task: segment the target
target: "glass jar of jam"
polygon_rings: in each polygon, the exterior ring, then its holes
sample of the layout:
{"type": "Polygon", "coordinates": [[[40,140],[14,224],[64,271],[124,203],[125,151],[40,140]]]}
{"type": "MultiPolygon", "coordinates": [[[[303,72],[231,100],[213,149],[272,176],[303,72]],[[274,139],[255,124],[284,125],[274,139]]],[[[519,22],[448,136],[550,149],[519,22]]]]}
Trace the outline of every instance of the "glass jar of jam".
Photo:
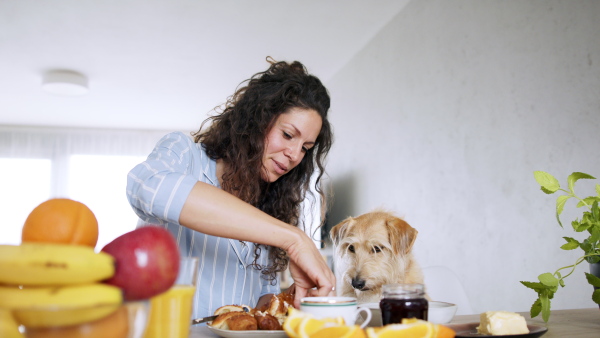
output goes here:
{"type": "Polygon", "coordinates": [[[423,284],[387,284],[382,287],[383,295],[380,304],[383,325],[394,323],[401,323],[403,318],[415,318],[424,320],[428,320],[428,302],[425,298],[423,284]]]}

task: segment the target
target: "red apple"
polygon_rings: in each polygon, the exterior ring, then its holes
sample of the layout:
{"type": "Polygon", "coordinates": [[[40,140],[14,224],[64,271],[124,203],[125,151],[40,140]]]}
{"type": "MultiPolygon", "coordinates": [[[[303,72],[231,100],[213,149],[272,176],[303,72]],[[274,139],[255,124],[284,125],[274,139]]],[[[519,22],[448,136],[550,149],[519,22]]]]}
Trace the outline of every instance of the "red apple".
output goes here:
{"type": "Polygon", "coordinates": [[[123,290],[125,300],[136,300],[147,299],[168,290],[175,282],[178,274],[180,254],[175,239],[166,229],[155,226],[144,226],[118,237],[104,247],[101,251],[112,255],[117,263],[114,276],[103,282],[119,287],[123,290]]]}

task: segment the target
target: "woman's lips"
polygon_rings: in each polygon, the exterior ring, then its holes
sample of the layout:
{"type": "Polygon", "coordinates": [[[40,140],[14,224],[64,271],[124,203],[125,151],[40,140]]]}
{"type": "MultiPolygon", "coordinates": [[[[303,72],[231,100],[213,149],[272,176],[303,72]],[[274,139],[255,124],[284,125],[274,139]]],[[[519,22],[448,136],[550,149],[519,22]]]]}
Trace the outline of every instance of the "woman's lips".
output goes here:
{"type": "Polygon", "coordinates": [[[278,174],[282,175],[286,173],[288,168],[279,162],[275,160],[273,160],[275,164],[275,170],[278,174]]]}

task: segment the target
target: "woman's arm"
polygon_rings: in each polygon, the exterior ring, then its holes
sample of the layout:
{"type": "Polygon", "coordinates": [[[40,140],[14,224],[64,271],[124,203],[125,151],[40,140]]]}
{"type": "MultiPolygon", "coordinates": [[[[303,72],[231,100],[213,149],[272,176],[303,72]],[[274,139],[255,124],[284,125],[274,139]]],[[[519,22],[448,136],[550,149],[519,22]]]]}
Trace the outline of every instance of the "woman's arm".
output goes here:
{"type": "Polygon", "coordinates": [[[313,241],[301,230],[277,219],[265,213],[232,195],[207,183],[197,182],[193,187],[184,204],[179,217],[179,223],[194,230],[210,235],[235,239],[273,246],[281,248],[287,252],[291,260],[290,269],[296,288],[295,306],[299,308],[299,300],[306,295],[311,288],[316,287],[316,293],[320,296],[326,296],[332,294],[335,278],[313,241]]]}

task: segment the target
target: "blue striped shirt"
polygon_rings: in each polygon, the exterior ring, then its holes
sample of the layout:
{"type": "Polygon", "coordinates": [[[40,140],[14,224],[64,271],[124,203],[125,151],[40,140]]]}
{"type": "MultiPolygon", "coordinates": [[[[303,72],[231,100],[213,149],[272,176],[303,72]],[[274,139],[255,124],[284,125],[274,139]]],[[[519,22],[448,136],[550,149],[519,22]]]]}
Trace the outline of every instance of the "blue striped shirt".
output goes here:
{"type": "MultiPolygon", "coordinates": [[[[196,182],[201,181],[220,188],[216,173],[216,162],[208,157],[200,145],[181,132],[173,132],[163,137],[146,160],[135,167],[129,172],[127,182],[127,197],[132,207],[141,220],[141,224],[155,224],[163,226],[173,234],[177,241],[182,256],[200,256],[198,284],[194,299],[193,318],[209,316],[220,306],[234,304],[244,304],[254,307],[261,296],[270,293],[279,293],[279,279],[273,285],[262,277],[259,271],[250,266],[254,259],[254,243],[242,243],[236,240],[207,235],[182,226],[178,222],[183,205],[196,182]]],[[[269,251],[263,248],[257,264],[267,265],[269,251]]]]}

